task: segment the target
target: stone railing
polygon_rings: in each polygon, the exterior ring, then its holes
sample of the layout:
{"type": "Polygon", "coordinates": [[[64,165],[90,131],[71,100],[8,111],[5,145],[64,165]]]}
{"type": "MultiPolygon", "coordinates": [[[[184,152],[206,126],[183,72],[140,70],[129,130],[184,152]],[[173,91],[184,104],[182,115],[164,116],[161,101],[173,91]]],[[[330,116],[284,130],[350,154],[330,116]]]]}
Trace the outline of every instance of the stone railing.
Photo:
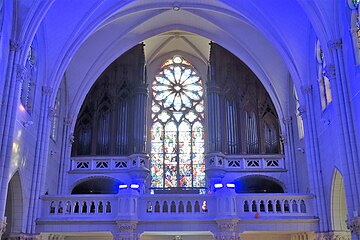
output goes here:
{"type": "Polygon", "coordinates": [[[55,196],[41,196],[42,204],[42,217],[55,219],[58,218],[63,219],[71,216],[71,218],[99,218],[112,219],[117,216],[118,210],[118,196],[111,194],[106,194],[102,195],[77,195],[55,196]]]}
{"type": "Polygon", "coordinates": [[[116,220],[116,217],[120,215],[124,216],[131,215],[140,220],[164,220],[168,219],[181,218],[193,219],[204,220],[216,217],[220,214],[219,209],[226,209],[228,204],[235,204],[227,209],[235,209],[232,214],[242,219],[260,218],[264,219],[309,217],[313,217],[313,212],[312,203],[313,199],[313,195],[275,194],[234,194],[230,195],[204,194],[167,194],[139,195],[135,190],[134,194],[114,195],[110,194],[102,195],[77,195],[55,196],[42,196],[42,218],[55,220],[67,218],[94,219],[116,220]],[[131,201],[135,201],[133,205],[125,204],[131,201]],[[131,208],[128,206],[133,206],[133,212],[129,212],[131,208]],[[228,201],[228,199],[234,199],[234,201],[228,201]]]}
{"type": "Polygon", "coordinates": [[[128,156],[91,156],[71,157],[71,172],[98,171],[113,171],[132,168],[135,167],[144,167],[148,168],[149,164],[148,159],[146,154],[135,154],[128,156]]]}
{"type": "Polygon", "coordinates": [[[268,171],[277,170],[284,170],[285,168],[284,159],[284,155],[276,154],[278,155],[226,155],[219,153],[211,153],[206,156],[206,165],[207,169],[212,168],[222,168],[230,170],[230,169],[246,171],[257,170],[270,170],[268,171]]]}
{"type": "Polygon", "coordinates": [[[139,201],[139,205],[138,214],[141,219],[157,219],[159,218],[164,219],[168,218],[170,219],[175,217],[183,218],[185,214],[187,219],[195,218],[198,219],[205,219],[216,214],[216,201],[213,195],[197,194],[185,194],[181,195],[165,194],[157,194],[153,195],[144,195],[140,197],[139,201]]]}
{"type": "Polygon", "coordinates": [[[290,217],[309,216],[313,216],[313,206],[312,202],[314,197],[311,195],[280,194],[242,194],[237,196],[236,195],[237,214],[243,218],[263,217],[274,217],[285,216],[290,217]]]}

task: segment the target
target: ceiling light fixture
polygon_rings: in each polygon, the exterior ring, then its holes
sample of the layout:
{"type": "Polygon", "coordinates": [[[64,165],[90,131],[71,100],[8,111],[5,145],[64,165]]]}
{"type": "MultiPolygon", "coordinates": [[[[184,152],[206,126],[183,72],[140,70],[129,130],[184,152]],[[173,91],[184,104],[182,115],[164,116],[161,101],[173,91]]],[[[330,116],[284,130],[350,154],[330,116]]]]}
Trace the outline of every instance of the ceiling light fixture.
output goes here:
{"type": "Polygon", "coordinates": [[[176,3],[173,3],[173,10],[175,11],[179,11],[180,9],[180,4],[178,2],[174,2],[176,3]]]}

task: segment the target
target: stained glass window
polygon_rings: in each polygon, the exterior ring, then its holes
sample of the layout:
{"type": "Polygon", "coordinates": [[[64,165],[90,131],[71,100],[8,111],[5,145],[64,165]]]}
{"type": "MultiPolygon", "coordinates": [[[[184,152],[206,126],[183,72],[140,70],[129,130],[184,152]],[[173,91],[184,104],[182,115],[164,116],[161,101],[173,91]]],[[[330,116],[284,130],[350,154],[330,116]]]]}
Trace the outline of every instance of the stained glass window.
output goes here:
{"type": "Polygon", "coordinates": [[[156,189],[162,189],[178,187],[181,188],[200,188],[205,186],[205,175],[204,171],[205,167],[204,156],[204,129],[203,124],[204,114],[203,83],[196,70],[191,64],[180,56],[174,56],[163,64],[161,70],[156,76],[152,84],[152,105],[151,150],[151,174],[152,178],[151,187],[156,189]]]}

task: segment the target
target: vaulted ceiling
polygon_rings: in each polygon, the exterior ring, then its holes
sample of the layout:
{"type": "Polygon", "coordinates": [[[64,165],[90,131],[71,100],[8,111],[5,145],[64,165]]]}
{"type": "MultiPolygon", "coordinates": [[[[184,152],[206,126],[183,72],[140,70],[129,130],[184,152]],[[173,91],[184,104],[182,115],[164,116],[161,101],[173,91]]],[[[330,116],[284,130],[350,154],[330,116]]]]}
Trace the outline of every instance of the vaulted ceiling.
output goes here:
{"type": "Polygon", "coordinates": [[[86,94],[96,79],[109,64],[127,50],[139,42],[145,42],[146,65],[156,67],[157,61],[170,53],[180,53],[191,56],[195,61],[194,65],[206,66],[209,55],[209,42],[214,41],[231,51],[250,67],[262,82],[272,98],[280,117],[285,114],[288,104],[290,75],[298,89],[307,81],[309,69],[308,64],[312,57],[311,50],[315,43],[316,35],[330,35],[313,22],[330,20],[332,16],[323,12],[332,13],[333,4],[327,4],[323,1],[311,4],[301,0],[273,0],[270,5],[268,1],[256,0],[237,1],[229,0],[204,0],[180,1],[164,0],[160,1],[140,0],[126,0],[122,1],[106,0],[80,1],[64,0],[62,1],[53,1],[41,24],[47,48],[47,74],[50,85],[58,86],[66,72],[69,102],[73,103],[68,111],[72,114],[76,115],[86,94]]]}

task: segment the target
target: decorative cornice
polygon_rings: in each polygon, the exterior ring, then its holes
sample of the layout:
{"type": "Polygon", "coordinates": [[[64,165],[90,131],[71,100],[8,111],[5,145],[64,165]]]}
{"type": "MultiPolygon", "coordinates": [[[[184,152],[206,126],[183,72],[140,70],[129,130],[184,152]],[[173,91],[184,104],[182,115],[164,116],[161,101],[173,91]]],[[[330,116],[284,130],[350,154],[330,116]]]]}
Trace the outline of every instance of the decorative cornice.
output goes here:
{"type": "Polygon", "coordinates": [[[335,50],[343,48],[342,47],[342,39],[340,38],[338,39],[336,39],[328,41],[327,46],[328,44],[328,48],[331,50],[335,50]]]}
{"type": "Polygon", "coordinates": [[[357,233],[355,234],[360,235],[360,217],[355,217],[357,218],[353,218],[346,220],[347,228],[353,233],[357,233]]]}
{"type": "Polygon", "coordinates": [[[25,79],[27,76],[27,70],[25,66],[19,64],[17,65],[16,66],[16,81],[17,81],[22,83],[25,79]]]}
{"type": "Polygon", "coordinates": [[[329,78],[330,80],[334,80],[336,77],[336,69],[334,64],[329,64],[331,65],[327,65],[324,70],[325,72],[325,76],[329,78]]]}
{"type": "Polygon", "coordinates": [[[45,96],[50,96],[52,93],[53,92],[53,88],[48,86],[43,86],[42,89],[42,95],[45,96]]]}

